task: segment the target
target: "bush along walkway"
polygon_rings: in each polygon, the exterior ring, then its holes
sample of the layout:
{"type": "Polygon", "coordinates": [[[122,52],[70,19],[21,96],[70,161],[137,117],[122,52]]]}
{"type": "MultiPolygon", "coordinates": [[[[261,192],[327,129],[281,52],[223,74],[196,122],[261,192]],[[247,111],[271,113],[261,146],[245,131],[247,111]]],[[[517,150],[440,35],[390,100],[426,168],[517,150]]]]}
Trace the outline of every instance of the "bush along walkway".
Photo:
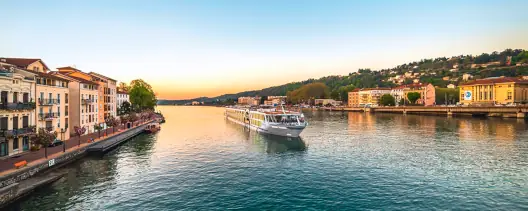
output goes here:
{"type": "MultiPolygon", "coordinates": [[[[119,134],[128,130],[126,124],[119,124],[121,125],[111,128],[104,129],[99,132],[95,132],[87,134],[80,136],[74,136],[69,139],[64,141],[62,145],[47,148],[47,159],[45,153],[45,148],[41,147],[38,151],[29,151],[21,153],[18,155],[1,159],[0,162],[0,176],[5,175],[14,171],[18,170],[15,166],[15,164],[20,163],[28,163],[25,165],[30,166],[39,163],[45,160],[54,158],[64,153],[79,149],[88,145],[94,142],[100,141],[112,136],[119,134]]],[[[145,119],[129,123],[132,128],[139,125],[144,124],[151,119],[145,119]]]]}

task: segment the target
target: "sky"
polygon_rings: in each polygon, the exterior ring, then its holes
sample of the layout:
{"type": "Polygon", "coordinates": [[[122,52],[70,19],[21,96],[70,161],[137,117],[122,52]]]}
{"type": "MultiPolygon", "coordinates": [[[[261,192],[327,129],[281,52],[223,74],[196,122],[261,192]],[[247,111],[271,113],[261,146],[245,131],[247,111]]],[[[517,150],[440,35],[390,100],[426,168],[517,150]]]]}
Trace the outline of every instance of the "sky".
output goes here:
{"type": "Polygon", "coordinates": [[[85,1],[74,0],[64,1],[14,1],[0,0],[0,57],[40,58],[51,68],[72,65],[86,72],[97,72],[124,82],[140,78],[152,85],[159,99],[186,99],[204,96],[212,97],[228,93],[259,89],[291,82],[332,75],[345,75],[360,68],[382,69],[426,58],[501,51],[507,48],[528,50],[528,0],[491,1],[487,0],[446,0],[442,1],[394,0],[345,1],[275,0],[258,1],[216,0],[183,1],[179,0],[161,1],[101,1],[97,0],[85,1]]]}

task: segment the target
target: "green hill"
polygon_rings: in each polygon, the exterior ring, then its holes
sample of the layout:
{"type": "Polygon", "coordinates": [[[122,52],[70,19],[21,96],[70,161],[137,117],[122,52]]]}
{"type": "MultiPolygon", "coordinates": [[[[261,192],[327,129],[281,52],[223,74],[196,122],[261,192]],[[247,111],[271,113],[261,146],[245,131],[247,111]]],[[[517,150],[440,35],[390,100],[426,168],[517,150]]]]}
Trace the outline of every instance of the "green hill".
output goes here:
{"type": "MultiPolygon", "coordinates": [[[[317,79],[310,79],[267,88],[260,90],[247,91],[234,94],[226,94],[212,98],[204,97],[186,100],[159,100],[157,104],[182,104],[189,103],[193,101],[216,102],[220,102],[228,100],[233,100],[243,96],[275,96],[279,95],[284,96],[287,92],[292,91],[306,84],[317,82],[322,82],[334,93],[338,92],[340,87],[351,85],[358,88],[385,87],[394,87],[400,85],[413,83],[413,80],[430,83],[439,87],[445,87],[449,84],[457,85],[463,82],[463,74],[469,74],[474,79],[499,76],[528,76],[528,51],[520,49],[507,49],[501,52],[484,53],[478,56],[466,55],[453,56],[449,58],[443,57],[431,59],[424,59],[415,62],[399,65],[393,68],[379,70],[361,69],[343,76],[328,76],[317,79]],[[412,75],[409,77],[404,77],[407,75],[412,75]]],[[[338,98],[340,95],[332,95],[333,98],[338,98]]]]}

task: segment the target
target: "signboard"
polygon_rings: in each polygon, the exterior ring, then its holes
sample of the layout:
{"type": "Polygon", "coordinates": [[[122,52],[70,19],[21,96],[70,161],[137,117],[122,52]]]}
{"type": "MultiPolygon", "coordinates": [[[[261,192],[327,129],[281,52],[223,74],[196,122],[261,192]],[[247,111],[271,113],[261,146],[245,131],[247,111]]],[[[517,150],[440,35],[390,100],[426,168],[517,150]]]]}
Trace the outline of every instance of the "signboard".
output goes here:
{"type": "Polygon", "coordinates": [[[50,167],[54,165],[55,163],[54,159],[52,159],[48,161],[49,166],[48,164],[49,168],[50,167]]]}
{"type": "Polygon", "coordinates": [[[464,100],[472,100],[472,92],[470,91],[464,91],[464,100]]]}

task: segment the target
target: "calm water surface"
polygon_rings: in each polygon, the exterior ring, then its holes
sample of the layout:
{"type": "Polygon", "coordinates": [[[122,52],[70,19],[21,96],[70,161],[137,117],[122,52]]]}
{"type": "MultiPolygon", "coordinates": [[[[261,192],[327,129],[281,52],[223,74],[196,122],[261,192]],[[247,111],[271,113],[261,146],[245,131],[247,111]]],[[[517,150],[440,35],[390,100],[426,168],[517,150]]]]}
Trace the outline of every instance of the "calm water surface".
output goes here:
{"type": "Polygon", "coordinates": [[[70,174],[49,187],[42,189],[9,209],[36,210],[224,210],[228,209],[251,210],[435,210],[528,210],[528,126],[524,120],[453,118],[415,115],[312,112],[305,113],[311,125],[302,133],[302,140],[270,137],[249,132],[237,125],[224,121],[223,108],[205,107],[159,107],[168,119],[161,132],[153,135],[141,135],[103,157],[91,157],[68,166],[70,174]]]}

